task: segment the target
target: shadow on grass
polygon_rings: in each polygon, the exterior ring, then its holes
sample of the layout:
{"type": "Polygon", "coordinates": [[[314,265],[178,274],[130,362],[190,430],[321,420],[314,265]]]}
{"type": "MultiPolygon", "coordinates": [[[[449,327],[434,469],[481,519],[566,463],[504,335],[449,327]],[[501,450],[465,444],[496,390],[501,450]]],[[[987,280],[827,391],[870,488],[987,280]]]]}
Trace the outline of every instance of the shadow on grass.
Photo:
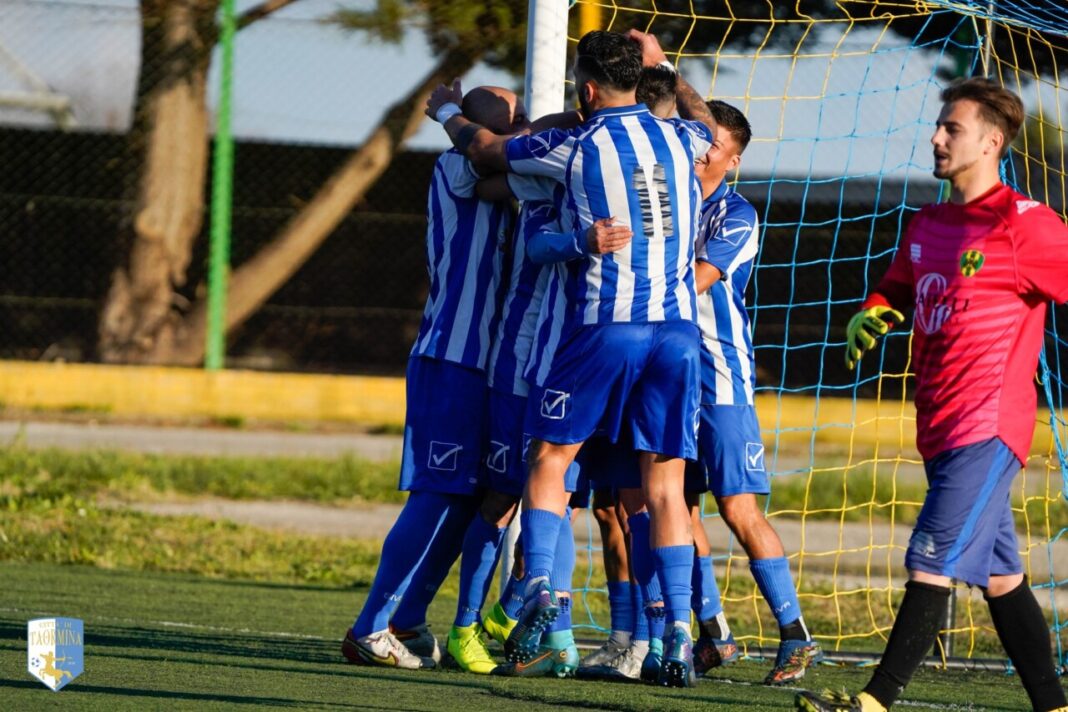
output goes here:
{"type": "MultiPolygon", "coordinates": [[[[357,704],[325,702],[319,699],[309,700],[290,698],[212,693],[183,692],[81,684],[75,681],[63,690],[64,699],[75,704],[82,695],[113,695],[123,697],[142,697],[157,700],[164,700],[224,703],[228,705],[252,705],[268,707],[290,707],[305,708],[312,703],[317,707],[348,709],[374,709],[387,710],[391,707],[371,707],[363,703],[357,704]]],[[[40,683],[28,681],[0,680],[0,689],[8,688],[21,689],[44,689],[40,683]]]]}

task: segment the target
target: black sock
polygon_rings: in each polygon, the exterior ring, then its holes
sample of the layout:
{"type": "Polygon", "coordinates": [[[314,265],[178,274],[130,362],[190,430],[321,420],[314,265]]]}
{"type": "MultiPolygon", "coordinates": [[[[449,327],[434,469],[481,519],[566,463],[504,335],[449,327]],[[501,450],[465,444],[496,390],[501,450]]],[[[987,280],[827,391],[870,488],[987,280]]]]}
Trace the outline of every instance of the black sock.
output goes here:
{"type": "Polygon", "coordinates": [[[882,658],[872,678],[864,690],[888,709],[893,704],[933,646],[945,617],[951,589],[910,580],[905,586],[905,593],[882,658]]]}
{"type": "Polygon", "coordinates": [[[714,617],[710,619],[699,621],[698,626],[700,636],[704,637],[708,637],[716,639],[721,639],[724,637],[721,630],[718,617],[714,617]]]}
{"type": "Polygon", "coordinates": [[[1031,590],[1025,577],[1020,586],[1004,595],[987,599],[993,623],[1004,648],[1016,669],[1035,710],[1046,711],[1066,705],[1066,698],[1053,664],[1048,627],[1041,609],[1031,590]]]}
{"type": "Polygon", "coordinates": [[[780,625],[780,641],[791,640],[810,640],[809,632],[803,622],[803,618],[799,617],[794,621],[785,625],[780,625]]]}

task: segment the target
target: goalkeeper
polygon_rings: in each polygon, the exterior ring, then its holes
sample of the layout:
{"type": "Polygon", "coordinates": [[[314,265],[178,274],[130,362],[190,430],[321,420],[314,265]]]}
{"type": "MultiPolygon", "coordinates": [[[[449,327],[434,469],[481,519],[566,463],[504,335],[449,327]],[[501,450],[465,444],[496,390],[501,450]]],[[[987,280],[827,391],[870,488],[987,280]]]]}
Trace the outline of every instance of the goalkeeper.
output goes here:
{"type": "Polygon", "coordinates": [[[908,584],[881,661],[866,689],[857,696],[800,693],[795,702],[802,710],[885,710],[893,704],[932,647],[945,616],[953,579],[982,588],[998,635],[1021,680],[1035,710],[1068,710],[1053,664],[1047,623],[1023,573],[1010,504],[1010,486],[1027,457],[1033,434],[1037,397],[1032,381],[1042,343],[1047,303],[1068,301],[1068,230],[1055,212],[1000,183],[999,165],[1025,118],[1019,97],[987,79],[973,78],[950,85],[942,94],[943,105],[932,140],[935,176],[951,183],[951,202],[925,206],[911,222],[888,272],[849,323],[846,362],[851,369],[890,327],[903,322],[906,304],[915,303],[912,363],[916,373],[917,445],[924,459],[929,488],[907,549],[908,584]]]}

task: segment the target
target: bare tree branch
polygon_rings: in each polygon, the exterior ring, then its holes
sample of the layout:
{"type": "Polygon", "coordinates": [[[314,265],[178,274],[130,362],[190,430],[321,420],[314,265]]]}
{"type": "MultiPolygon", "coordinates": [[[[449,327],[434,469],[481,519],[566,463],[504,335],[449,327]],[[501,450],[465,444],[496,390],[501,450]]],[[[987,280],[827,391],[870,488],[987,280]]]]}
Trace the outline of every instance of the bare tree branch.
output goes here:
{"type": "Polygon", "coordinates": [[[299,0],[265,0],[241,14],[236,21],[236,28],[240,30],[257,21],[264,18],[285,7],[299,0]]]}

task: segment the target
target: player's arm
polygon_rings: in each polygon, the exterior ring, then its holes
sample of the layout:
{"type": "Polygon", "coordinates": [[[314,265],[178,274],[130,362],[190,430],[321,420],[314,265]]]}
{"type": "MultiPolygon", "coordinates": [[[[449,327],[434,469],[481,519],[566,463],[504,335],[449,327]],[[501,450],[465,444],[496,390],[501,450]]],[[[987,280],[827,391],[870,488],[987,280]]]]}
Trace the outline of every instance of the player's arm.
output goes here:
{"type": "Polygon", "coordinates": [[[463,97],[460,83],[457,79],[451,88],[441,85],[434,89],[427,102],[426,115],[443,125],[453,145],[466,156],[480,173],[502,172],[507,170],[507,161],[505,153],[505,145],[511,136],[500,136],[486,128],[469,120],[463,116],[460,106],[463,97]]]}
{"type": "Polygon", "coordinates": [[[588,230],[559,233],[545,231],[536,233],[528,241],[526,247],[527,256],[536,264],[548,264],[582,258],[592,254],[605,254],[617,251],[628,245],[634,235],[628,226],[614,224],[614,217],[596,221],[588,230]]]}
{"type": "Polygon", "coordinates": [[[568,111],[545,115],[534,121],[530,125],[530,133],[536,133],[552,129],[569,130],[575,128],[581,124],[583,120],[581,113],[576,110],[570,110],[568,111]]]}
{"type": "Polygon", "coordinates": [[[906,316],[902,313],[912,296],[912,274],[905,247],[908,241],[907,235],[898,250],[890,268],[876,287],[866,298],[859,309],[851,318],[847,325],[847,336],[845,362],[848,369],[853,370],[865,353],[875,347],[878,337],[884,335],[896,325],[904,322],[906,316]]]}
{"type": "Polygon", "coordinates": [[[1014,246],[1018,288],[1021,294],[1032,294],[1059,304],[1068,302],[1068,229],[1061,217],[1044,205],[1033,208],[1022,214],[1017,214],[1014,246]]]}
{"type": "Polygon", "coordinates": [[[717,267],[706,261],[698,259],[695,263],[695,284],[697,293],[700,294],[709,290],[712,286],[722,278],[722,273],[717,267]]]}
{"type": "MultiPolygon", "coordinates": [[[[714,136],[716,123],[704,99],[681,75],[677,73],[676,99],[679,116],[685,119],[699,122],[708,127],[714,136]]],[[[627,36],[641,47],[643,66],[657,66],[663,64],[672,65],[654,35],[634,29],[628,31],[627,36]]]]}
{"type": "Polygon", "coordinates": [[[501,173],[497,173],[477,181],[475,189],[476,195],[481,200],[491,202],[497,202],[511,199],[513,194],[507,179],[507,174],[501,173]]]}

